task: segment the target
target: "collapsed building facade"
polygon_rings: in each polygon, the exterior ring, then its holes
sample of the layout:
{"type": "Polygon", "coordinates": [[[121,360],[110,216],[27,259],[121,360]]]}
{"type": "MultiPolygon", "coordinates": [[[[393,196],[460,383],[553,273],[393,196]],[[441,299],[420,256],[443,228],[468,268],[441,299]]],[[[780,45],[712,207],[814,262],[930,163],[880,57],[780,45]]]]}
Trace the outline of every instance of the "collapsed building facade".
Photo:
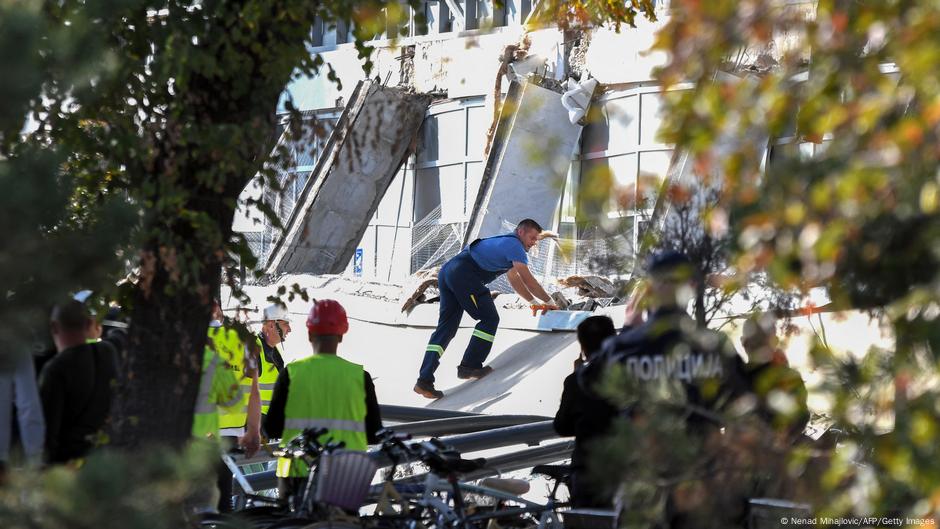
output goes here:
{"type": "MultiPolygon", "coordinates": [[[[261,305],[276,285],[300,284],[313,296],[339,298],[353,321],[343,348],[354,362],[383,366],[375,384],[380,395],[396,404],[426,405],[401,382],[414,378],[438,309],[419,289],[434,284],[433,271],[473,239],[507,231],[528,216],[559,235],[541,242],[529,261],[534,275],[548,288],[582,296],[581,311],[555,311],[535,319],[525,306],[500,303],[501,329],[490,359],[497,373],[475,384],[465,383],[451,375],[460,354],[443,356],[445,397],[428,406],[484,413],[531,413],[550,416],[557,405],[563,379],[580,350],[573,333],[545,332],[572,329],[594,309],[623,323],[623,307],[611,307],[616,293],[610,280],[631,270],[641,232],[661,217],[660,183],[693,178],[688,157],[658,139],[663,94],[652,73],[666,58],[648,50],[670,11],[658,1],[659,23],[638,19],[636,28],[566,31],[556,28],[525,28],[535,1],[506,0],[501,10],[485,0],[445,0],[422,2],[428,25],[426,34],[416,34],[419,26],[410,22],[408,35],[393,27],[373,42],[372,71],[365,75],[349,27],[318,25],[312,50],[333,68],[317,74],[290,83],[281,106],[287,120],[288,101],[320,134],[294,141],[286,128],[278,147],[291,153],[292,165],[280,173],[278,188],[251,184],[243,196],[261,197],[278,216],[282,228],[259,213],[248,212],[235,228],[247,235],[268,282],[247,287],[252,298],[261,305]],[[598,188],[610,199],[591,201],[598,188]]],[[[756,134],[749,140],[769,164],[778,148],[810,153],[825,146],[802,142],[795,134],[778,138],[756,134]]],[[[844,350],[864,350],[871,322],[860,317],[843,324],[826,318],[840,339],[865,341],[845,345],[844,350]]],[[[732,74],[748,74],[773,65],[773,53],[755,49],[732,74]]],[[[310,353],[304,332],[288,336],[286,358],[293,359],[310,353]]],[[[287,306],[298,324],[310,306],[294,298],[287,306]]],[[[808,349],[790,345],[791,363],[804,365],[808,349]]],[[[455,343],[467,343],[472,322],[466,317],[455,343]]],[[[815,2],[787,2],[812,14],[815,2]]],[[[497,281],[491,289],[509,293],[509,284],[497,281]]]]}
{"type": "MultiPolygon", "coordinates": [[[[473,239],[508,231],[522,218],[533,218],[559,237],[542,241],[529,258],[531,271],[549,289],[593,301],[580,306],[589,310],[616,301],[613,280],[630,276],[642,231],[662,228],[663,181],[688,182],[694,178],[689,157],[659,140],[663,94],[652,73],[667,60],[664,54],[649,51],[655,34],[670,16],[668,3],[657,2],[657,23],[638,18],[636,28],[568,30],[527,25],[537,2],[509,0],[501,8],[482,0],[440,0],[420,4],[427,26],[415,23],[418,14],[405,5],[407,34],[395,23],[373,41],[372,69],[367,76],[348,25],[320,23],[313,29],[311,50],[330,66],[311,76],[297,78],[287,87],[280,107],[285,128],[277,148],[290,153],[290,165],[279,172],[279,186],[262,185],[260,178],[247,187],[242,197],[260,197],[278,217],[278,222],[250,210],[236,220],[236,230],[245,233],[270,284],[287,275],[339,275],[356,281],[406,286],[398,298],[400,306],[425,300],[410,288],[433,283],[433,271],[473,239]],[[297,136],[291,133],[288,108],[298,109],[301,120],[315,132],[297,136]]],[[[783,33],[771,50],[746,50],[725,75],[754,75],[770,68],[795,37],[783,33]]],[[[801,143],[794,137],[769,138],[758,131],[747,140],[771,164],[776,149],[814,150],[822,146],[801,143]]],[[[788,2],[787,7],[813,17],[815,2],[788,2]]],[[[512,292],[503,278],[490,285],[493,291],[512,292]]]]}
{"type": "MultiPolygon", "coordinates": [[[[394,27],[372,43],[374,69],[366,77],[348,27],[319,25],[314,31],[314,52],[330,65],[341,83],[331,81],[327,71],[289,84],[282,109],[288,101],[321,131],[316,137],[294,142],[286,132],[280,143],[293,153],[293,166],[282,172],[280,190],[250,185],[244,196],[259,196],[279,215],[284,231],[269,220],[240,223],[267,274],[341,274],[366,280],[403,284],[414,273],[440,265],[472,239],[508,231],[522,218],[533,218],[560,237],[542,242],[532,258],[532,273],[545,282],[574,275],[613,274],[632,257],[638,234],[650,212],[636,196],[639,181],[661,182],[669,170],[672,148],[657,141],[662,95],[651,74],[664,57],[647,53],[660,22],[638,21],[638,27],[577,32],[555,28],[525,29],[533,2],[512,0],[497,10],[491,1],[424,1],[427,34],[415,24],[407,24],[412,34],[398,35],[394,27]],[[631,199],[604,203],[601,211],[586,215],[582,206],[586,189],[611,186],[631,199]]],[[[492,288],[509,292],[508,284],[496,284],[492,288]]]]}

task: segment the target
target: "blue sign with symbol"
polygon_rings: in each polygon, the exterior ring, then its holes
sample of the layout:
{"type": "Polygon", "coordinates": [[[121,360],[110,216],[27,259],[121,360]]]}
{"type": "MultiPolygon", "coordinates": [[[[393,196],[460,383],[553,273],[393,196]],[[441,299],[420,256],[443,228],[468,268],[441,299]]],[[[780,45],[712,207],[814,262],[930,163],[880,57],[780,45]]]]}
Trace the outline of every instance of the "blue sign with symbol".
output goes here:
{"type": "Polygon", "coordinates": [[[363,269],[363,248],[357,248],[355,252],[353,264],[354,274],[357,277],[361,277],[363,269]]]}

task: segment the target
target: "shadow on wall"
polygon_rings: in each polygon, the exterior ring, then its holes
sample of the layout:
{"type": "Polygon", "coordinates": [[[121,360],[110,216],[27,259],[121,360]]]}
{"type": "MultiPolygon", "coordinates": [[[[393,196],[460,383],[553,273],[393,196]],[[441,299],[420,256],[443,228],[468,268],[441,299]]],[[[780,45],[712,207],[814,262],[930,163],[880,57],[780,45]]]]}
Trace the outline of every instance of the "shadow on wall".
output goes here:
{"type": "MultiPolygon", "coordinates": [[[[429,404],[428,408],[471,411],[479,413],[485,412],[488,407],[508,396],[516,385],[559,353],[569,348],[576,340],[576,333],[542,333],[513,345],[487,364],[494,368],[494,372],[479,380],[470,380],[452,388],[443,389],[445,396],[429,404]]],[[[562,380],[557,380],[559,386],[562,380]]]]}

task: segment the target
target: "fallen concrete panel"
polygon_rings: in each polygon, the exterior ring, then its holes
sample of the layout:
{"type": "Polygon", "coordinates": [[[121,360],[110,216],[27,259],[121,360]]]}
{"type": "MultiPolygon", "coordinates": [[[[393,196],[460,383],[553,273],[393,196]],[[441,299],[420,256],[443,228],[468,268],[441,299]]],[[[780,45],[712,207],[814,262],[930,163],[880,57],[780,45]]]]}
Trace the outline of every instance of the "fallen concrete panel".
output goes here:
{"type": "Polygon", "coordinates": [[[512,82],[502,108],[496,131],[491,141],[480,187],[464,241],[465,245],[477,238],[495,235],[504,232],[503,222],[514,224],[524,218],[531,218],[550,229],[559,206],[571,160],[577,146],[582,127],[570,122],[567,109],[561,103],[562,95],[529,82],[520,83],[512,82]]]}
{"type": "Polygon", "coordinates": [[[408,150],[421,125],[430,101],[430,96],[411,94],[363,80],[353,94],[329,140],[324,154],[318,162],[313,177],[308,180],[284,234],[276,244],[264,271],[269,275],[289,273],[336,274],[345,269],[388,187],[407,155],[408,150]]]}

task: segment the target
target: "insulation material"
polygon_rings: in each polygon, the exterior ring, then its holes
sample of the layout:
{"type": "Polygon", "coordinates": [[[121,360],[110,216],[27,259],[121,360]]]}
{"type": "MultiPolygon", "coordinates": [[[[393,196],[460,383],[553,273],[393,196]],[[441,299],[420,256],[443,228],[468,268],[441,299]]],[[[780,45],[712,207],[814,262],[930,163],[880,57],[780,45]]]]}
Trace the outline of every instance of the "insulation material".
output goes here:
{"type": "Polygon", "coordinates": [[[401,312],[410,313],[413,308],[420,303],[427,302],[427,297],[426,293],[429,288],[437,288],[438,284],[438,274],[441,267],[437,267],[427,270],[422,270],[413,275],[402,289],[403,296],[409,295],[402,304],[401,312]]]}
{"type": "Polygon", "coordinates": [[[338,274],[345,269],[387,189],[397,173],[422,122],[430,101],[430,96],[411,94],[364,80],[357,88],[332,134],[321,158],[298,199],[298,204],[286,226],[285,235],[278,240],[266,266],[266,274],[302,273],[315,274],[338,274]]]}

